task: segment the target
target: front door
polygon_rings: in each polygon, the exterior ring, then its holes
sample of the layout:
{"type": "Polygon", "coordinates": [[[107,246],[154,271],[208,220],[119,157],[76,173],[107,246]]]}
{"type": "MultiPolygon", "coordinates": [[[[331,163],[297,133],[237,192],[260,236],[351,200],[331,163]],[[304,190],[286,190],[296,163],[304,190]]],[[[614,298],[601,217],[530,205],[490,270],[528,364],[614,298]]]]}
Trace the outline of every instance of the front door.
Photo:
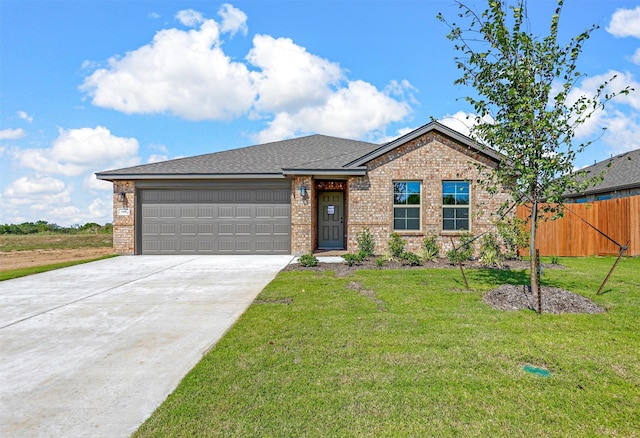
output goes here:
{"type": "Polygon", "coordinates": [[[319,249],[344,249],[344,192],[320,192],[318,204],[318,245],[319,249]]]}

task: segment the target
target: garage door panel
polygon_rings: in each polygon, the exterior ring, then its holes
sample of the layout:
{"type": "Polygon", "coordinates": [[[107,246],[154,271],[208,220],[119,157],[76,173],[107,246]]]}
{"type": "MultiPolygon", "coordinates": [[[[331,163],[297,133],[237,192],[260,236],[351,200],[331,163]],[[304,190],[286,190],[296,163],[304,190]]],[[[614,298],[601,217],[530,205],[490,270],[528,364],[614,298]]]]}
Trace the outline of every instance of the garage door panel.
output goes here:
{"type": "Polygon", "coordinates": [[[195,236],[197,233],[197,224],[193,223],[182,223],[184,224],[180,224],[180,234],[183,236],[195,236]]]}
{"type": "Polygon", "coordinates": [[[181,207],[180,210],[180,217],[185,218],[196,218],[197,207],[195,206],[190,206],[186,207],[181,207]]]}
{"type": "Polygon", "coordinates": [[[278,223],[274,223],[273,233],[274,235],[283,236],[289,236],[290,234],[290,226],[286,224],[278,223]]]}
{"type": "Polygon", "coordinates": [[[178,217],[178,213],[176,207],[170,206],[172,207],[163,207],[159,209],[159,218],[164,219],[173,218],[171,219],[176,218],[178,217]]]}
{"type": "Polygon", "coordinates": [[[180,250],[184,252],[196,251],[198,246],[196,240],[194,239],[184,239],[184,238],[180,240],[180,250]]]}
{"type": "Polygon", "coordinates": [[[251,235],[252,233],[252,224],[250,223],[239,223],[235,225],[235,234],[236,236],[245,235],[251,235]]]}
{"type": "Polygon", "coordinates": [[[195,254],[199,253],[208,254],[290,253],[291,218],[290,188],[264,188],[264,183],[254,183],[261,189],[245,188],[232,188],[200,190],[184,189],[141,189],[139,194],[142,225],[140,235],[142,254],[195,254]]]}
{"type": "MultiPolygon", "coordinates": [[[[236,207],[235,208],[235,213],[234,217],[237,218],[251,218],[252,216],[252,210],[251,206],[238,206],[236,207]]],[[[254,211],[255,213],[255,208],[254,211]]]]}
{"type": "Polygon", "coordinates": [[[199,218],[206,219],[210,219],[214,218],[215,210],[216,209],[212,206],[198,206],[198,210],[197,217],[199,218]]]}
{"type": "Polygon", "coordinates": [[[273,210],[273,218],[281,219],[284,218],[290,218],[291,212],[290,214],[291,210],[290,206],[275,206],[273,210]]]}
{"type": "Polygon", "coordinates": [[[218,213],[217,217],[220,218],[227,218],[232,219],[234,216],[234,210],[233,206],[219,206],[218,209],[218,213]]]}
{"type": "Polygon", "coordinates": [[[213,235],[214,233],[214,224],[212,223],[199,223],[198,226],[198,234],[201,235],[213,235]]]}

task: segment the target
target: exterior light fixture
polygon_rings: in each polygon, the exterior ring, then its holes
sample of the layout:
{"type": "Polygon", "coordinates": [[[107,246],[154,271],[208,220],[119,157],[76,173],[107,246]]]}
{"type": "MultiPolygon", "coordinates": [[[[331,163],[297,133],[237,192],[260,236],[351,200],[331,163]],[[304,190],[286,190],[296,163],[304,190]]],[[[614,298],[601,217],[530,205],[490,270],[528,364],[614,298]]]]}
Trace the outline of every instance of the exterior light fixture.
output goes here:
{"type": "Polygon", "coordinates": [[[126,199],[126,193],[124,191],[120,191],[118,195],[118,199],[119,201],[124,203],[124,202],[126,199]]]}
{"type": "Polygon", "coordinates": [[[307,190],[305,186],[301,186],[300,189],[300,193],[301,197],[306,197],[307,193],[307,190]]]}

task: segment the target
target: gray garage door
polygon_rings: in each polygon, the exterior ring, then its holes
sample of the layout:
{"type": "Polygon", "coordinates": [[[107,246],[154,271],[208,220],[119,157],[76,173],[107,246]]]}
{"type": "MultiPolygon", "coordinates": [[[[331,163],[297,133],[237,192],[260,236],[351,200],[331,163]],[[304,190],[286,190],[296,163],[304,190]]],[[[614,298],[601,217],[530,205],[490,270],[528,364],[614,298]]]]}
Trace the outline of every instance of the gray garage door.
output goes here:
{"type": "Polygon", "coordinates": [[[264,183],[256,183],[240,186],[200,189],[181,188],[177,189],[144,189],[139,191],[141,214],[141,232],[139,239],[142,254],[289,254],[291,246],[291,222],[290,183],[288,182],[270,187],[264,183]]]}

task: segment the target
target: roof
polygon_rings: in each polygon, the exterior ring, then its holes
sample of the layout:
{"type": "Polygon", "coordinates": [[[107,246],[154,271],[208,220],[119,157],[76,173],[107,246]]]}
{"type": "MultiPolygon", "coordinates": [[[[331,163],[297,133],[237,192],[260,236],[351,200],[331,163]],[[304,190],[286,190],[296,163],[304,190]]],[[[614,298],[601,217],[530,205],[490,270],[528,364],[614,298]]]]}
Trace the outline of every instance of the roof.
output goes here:
{"type": "Polygon", "coordinates": [[[580,170],[587,173],[580,180],[596,177],[603,174],[603,178],[602,182],[589,188],[583,192],[570,195],[572,197],[636,188],[640,187],[640,149],[626,152],[602,161],[580,170]]]}
{"type": "Polygon", "coordinates": [[[105,180],[142,179],[193,179],[216,178],[275,178],[290,175],[366,175],[366,163],[409,141],[434,130],[496,161],[501,161],[496,151],[482,147],[469,138],[437,122],[431,122],[391,142],[382,145],[322,135],[314,135],[190,157],[100,172],[96,174],[97,178],[105,180]]]}
{"type": "Polygon", "coordinates": [[[186,178],[209,177],[233,177],[282,176],[284,169],[340,169],[353,160],[380,146],[376,144],[322,135],[313,135],[304,137],[263,144],[196,156],[100,172],[96,174],[99,179],[113,180],[126,178],[135,179],[148,179],[152,177],[182,177],[186,178]]]}
{"type": "Polygon", "coordinates": [[[358,166],[370,161],[390,151],[399,146],[415,139],[423,135],[433,131],[437,131],[442,134],[451,138],[475,151],[485,155],[497,162],[502,160],[501,156],[495,151],[489,148],[483,146],[477,143],[470,138],[436,121],[433,121],[427,124],[382,146],[368,154],[361,157],[348,165],[358,166]]]}

